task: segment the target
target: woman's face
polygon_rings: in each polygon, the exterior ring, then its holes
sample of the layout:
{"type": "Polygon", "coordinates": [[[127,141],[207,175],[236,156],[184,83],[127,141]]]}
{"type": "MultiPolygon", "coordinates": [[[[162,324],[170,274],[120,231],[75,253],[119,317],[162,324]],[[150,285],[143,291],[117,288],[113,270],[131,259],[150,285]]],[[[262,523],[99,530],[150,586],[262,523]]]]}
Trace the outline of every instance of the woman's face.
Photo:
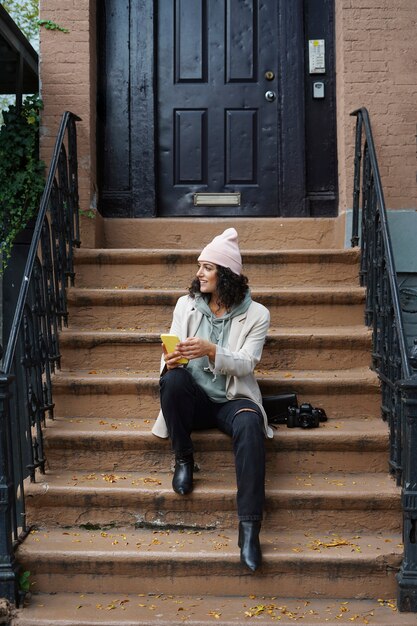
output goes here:
{"type": "Polygon", "coordinates": [[[217,266],[212,263],[202,261],[198,263],[199,268],[196,275],[200,283],[200,292],[203,293],[212,294],[216,292],[217,288],[217,266]]]}

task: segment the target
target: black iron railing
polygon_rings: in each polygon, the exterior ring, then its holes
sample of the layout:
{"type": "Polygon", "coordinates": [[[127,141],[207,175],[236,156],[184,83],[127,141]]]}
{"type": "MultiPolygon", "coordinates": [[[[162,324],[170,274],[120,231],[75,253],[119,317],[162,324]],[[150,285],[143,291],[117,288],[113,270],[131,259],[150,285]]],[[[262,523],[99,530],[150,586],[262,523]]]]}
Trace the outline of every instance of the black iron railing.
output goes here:
{"type": "Polygon", "coordinates": [[[80,118],[67,111],[62,117],[24,271],[16,308],[4,353],[0,373],[0,595],[13,603],[19,603],[18,568],[14,556],[15,548],[28,531],[25,509],[25,483],[35,481],[36,473],[45,471],[43,432],[46,417],[54,418],[51,377],[56,368],[60,368],[60,357],[58,331],[67,321],[66,287],[74,281],[73,260],[73,248],[79,245],[79,222],[76,123],[80,118]]]}
{"type": "Polygon", "coordinates": [[[387,215],[368,111],[362,108],[351,113],[357,118],[356,130],[352,234],[352,246],[361,245],[360,281],[366,288],[366,323],[373,329],[372,352],[372,364],[380,379],[382,401],[381,405],[382,417],[389,424],[390,438],[390,468],[402,490],[404,556],[398,578],[398,606],[400,611],[417,611],[417,376],[411,365],[404,332],[397,279],[387,219],[387,215]]]}

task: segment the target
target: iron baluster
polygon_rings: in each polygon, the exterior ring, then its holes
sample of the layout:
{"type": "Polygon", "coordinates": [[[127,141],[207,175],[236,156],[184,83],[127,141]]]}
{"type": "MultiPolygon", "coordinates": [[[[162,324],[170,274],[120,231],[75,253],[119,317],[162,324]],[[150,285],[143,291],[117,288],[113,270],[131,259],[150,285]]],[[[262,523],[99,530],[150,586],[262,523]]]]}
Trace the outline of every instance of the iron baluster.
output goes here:
{"type": "Polygon", "coordinates": [[[0,522],[2,531],[0,535],[0,597],[3,597],[14,603],[18,597],[18,590],[17,577],[18,567],[14,556],[13,541],[16,531],[16,524],[14,510],[14,486],[12,481],[13,465],[10,426],[10,414],[9,405],[11,377],[0,373],[0,522]]]}
{"type": "Polygon", "coordinates": [[[417,376],[414,374],[405,380],[399,381],[398,385],[403,409],[403,418],[404,430],[403,441],[404,451],[403,488],[402,492],[403,526],[404,557],[398,577],[399,590],[398,595],[400,610],[416,612],[417,608],[417,474],[416,452],[417,436],[417,376]]]}
{"type": "Polygon", "coordinates": [[[78,205],[79,207],[78,186],[77,139],[75,119],[71,118],[69,121],[68,132],[68,165],[70,188],[71,226],[72,224],[71,239],[76,247],[80,247],[80,226],[78,205]]]}
{"type": "MultiPolygon", "coordinates": [[[[24,467],[27,463],[28,455],[27,449],[29,448],[26,433],[26,424],[23,418],[24,413],[22,409],[23,398],[19,395],[18,376],[12,378],[9,387],[9,414],[11,419],[10,424],[10,438],[11,436],[10,448],[13,458],[10,468],[10,477],[14,490],[14,498],[12,511],[13,515],[14,542],[18,541],[20,534],[26,532],[26,515],[24,497],[24,467]]],[[[18,375],[22,376],[22,368],[18,366],[19,360],[15,353],[13,372],[14,370],[18,375]]]]}
{"type": "Polygon", "coordinates": [[[354,183],[353,205],[352,224],[352,229],[351,246],[354,247],[358,246],[359,242],[359,214],[360,192],[360,177],[362,153],[361,147],[362,127],[362,118],[358,118],[356,128],[355,154],[354,183]]]}
{"type": "Polygon", "coordinates": [[[57,305],[55,295],[54,282],[53,259],[51,249],[51,242],[50,227],[48,221],[44,220],[42,231],[41,245],[43,272],[45,287],[46,310],[47,322],[48,347],[49,361],[52,374],[56,366],[60,369],[60,356],[58,344],[58,328],[57,305]]]}
{"type": "Polygon", "coordinates": [[[62,322],[65,317],[65,302],[63,292],[65,281],[65,276],[64,257],[61,240],[63,228],[61,210],[61,194],[59,190],[58,182],[55,179],[51,196],[51,204],[50,208],[52,241],[52,250],[54,270],[55,289],[57,318],[60,330],[62,327],[62,322]]]}
{"type": "Polygon", "coordinates": [[[43,405],[43,422],[45,422],[46,411],[51,415],[52,404],[51,363],[48,352],[48,339],[52,336],[48,330],[48,323],[46,285],[43,267],[39,259],[37,259],[34,271],[35,287],[35,304],[37,312],[38,340],[38,347],[42,376],[40,382],[42,391],[43,405]]]}

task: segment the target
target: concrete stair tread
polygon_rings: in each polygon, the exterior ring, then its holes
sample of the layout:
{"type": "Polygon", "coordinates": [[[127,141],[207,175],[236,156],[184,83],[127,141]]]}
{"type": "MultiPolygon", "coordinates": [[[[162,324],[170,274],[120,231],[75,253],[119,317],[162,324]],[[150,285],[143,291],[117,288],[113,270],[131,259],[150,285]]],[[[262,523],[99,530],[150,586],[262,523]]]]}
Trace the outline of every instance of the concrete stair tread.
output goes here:
{"type": "MultiPolygon", "coordinates": [[[[330,372],[326,370],[300,370],[267,372],[261,368],[255,370],[257,377],[263,379],[291,379],[326,380],[330,379],[335,380],[353,380],[360,379],[364,384],[377,381],[377,377],[375,373],[367,367],[353,367],[346,370],[339,370],[335,369],[330,372]]],[[[138,381],[142,379],[151,380],[159,380],[159,376],[155,376],[155,372],[141,372],[126,368],[99,370],[84,370],[80,368],[75,372],[68,372],[61,370],[54,375],[54,381],[77,380],[81,381],[98,380],[102,379],[106,381],[111,380],[119,381],[125,379],[136,378],[138,381]]]]}
{"type": "Polygon", "coordinates": [[[103,528],[103,524],[89,530],[78,528],[73,524],[66,529],[48,530],[40,529],[29,535],[17,550],[17,559],[24,570],[31,572],[34,589],[44,592],[53,588],[57,591],[107,592],[110,584],[114,593],[163,593],[182,594],[185,589],[192,594],[231,595],[238,596],[262,593],[272,595],[277,588],[285,596],[297,595],[335,598],[342,595],[364,598],[393,597],[395,593],[395,572],[399,569],[403,550],[399,532],[387,530],[363,533],[350,529],[337,532],[332,526],[332,532],[316,531],[317,524],[310,533],[303,525],[302,530],[263,531],[261,538],[263,557],[262,567],[253,575],[241,564],[237,538],[236,518],[228,530],[220,530],[214,525],[208,530],[203,517],[200,526],[175,529],[153,524],[146,528],[118,527],[103,528]],[[301,575],[305,583],[300,587],[301,575]]]}
{"type": "MultiPolygon", "coordinates": [[[[194,262],[201,252],[199,248],[188,249],[164,248],[80,248],[75,251],[75,263],[105,263],[120,264],[142,262],[147,264],[162,260],[189,262],[194,262]]],[[[274,263],[289,260],[293,262],[301,262],[317,259],[321,261],[335,260],[340,263],[356,264],[361,256],[358,248],[325,248],[321,249],[309,248],[272,250],[256,248],[241,248],[243,262],[247,261],[258,263],[274,263]]]]}
{"type": "Polygon", "coordinates": [[[360,380],[364,386],[378,384],[378,379],[376,374],[368,367],[354,367],[343,370],[334,369],[330,371],[324,370],[301,370],[279,371],[267,371],[262,369],[262,362],[256,372],[256,376],[259,381],[267,380],[282,379],[286,380],[315,381],[319,382],[324,381],[342,382],[345,381],[348,385],[351,381],[360,380]]]}
{"type": "MultiPolygon", "coordinates": [[[[301,386],[305,384],[314,385],[329,385],[350,386],[357,383],[364,389],[374,388],[378,389],[379,385],[377,375],[367,367],[359,367],[342,370],[315,370],[267,371],[259,367],[256,371],[256,376],[259,382],[284,382],[293,388],[296,383],[301,386]]],[[[124,385],[123,391],[131,388],[132,392],[137,392],[136,385],[141,383],[159,385],[159,377],[156,372],[147,372],[125,368],[121,369],[99,369],[85,370],[79,369],[74,372],[61,371],[55,374],[53,380],[55,387],[70,385],[84,386],[95,385],[117,385],[121,392],[120,385],[124,385]]]]}
{"type": "MultiPolygon", "coordinates": [[[[342,369],[350,369],[352,365],[362,366],[370,364],[371,332],[364,326],[353,327],[350,335],[342,326],[338,328],[303,328],[297,329],[271,328],[267,335],[261,364],[262,368],[271,371],[284,368],[309,370],[314,369],[333,370],[335,363],[342,369]]],[[[77,372],[81,362],[84,369],[132,368],[137,371],[158,371],[162,352],[160,332],[143,332],[138,328],[116,329],[102,326],[97,330],[67,329],[61,333],[60,340],[63,369],[77,372]]]]}
{"type": "Polygon", "coordinates": [[[332,626],[343,624],[375,624],[379,626],[415,626],[415,614],[398,613],[394,599],[384,598],[377,600],[354,600],[347,598],[321,599],[313,598],[297,599],[277,596],[251,595],[238,597],[173,595],[169,594],[119,594],[110,592],[106,594],[69,593],[49,594],[34,593],[28,604],[28,609],[18,611],[10,626],[154,626],[181,626],[185,623],[191,626],[206,626],[216,623],[227,626],[246,623],[277,624],[291,626],[298,621],[304,624],[318,626],[332,626]]]}
{"type": "MultiPolygon", "coordinates": [[[[353,286],[313,286],[309,287],[298,286],[294,287],[271,287],[265,288],[257,287],[250,290],[254,299],[258,297],[272,301],[274,298],[297,297],[315,296],[325,298],[329,298],[337,301],[337,296],[341,297],[345,296],[356,297],[358,302],[363,302],[365,291],[363,287],[353,286]]],[[[102,298],[107,297],[112,299],[125,297],[133,299],[148,298],[160,298],[168,296],[171,300],[187,294],[187,290],[168,287],[151,288],[121,287],[115,287],[111,288],[105,287],[87,287],[83,288],[71,287],[68,290],[68,298],[69,302],[73,302],[76,297],[81,298],[91,297],[102,298]]],[[[113,301],[109,303],[113,305],[113,301]]]]}
{"type": "MultiPolygon", "coordinates": [[[[160,333],[156,332],[144,332],[137,328],[113,328],[109,327],[95,330],[88,329],[66,328],[60,333],[60,341],[62,345],[67,345],[72,341],[82,342],[86,344],[103,342],[104,343],[116,341],[123,343],[160,343],[160,333]]],[[[318,327],[304,328],[300,327],[288,328],[278,328],[270,327],[268,333],[267,339],[298,339],[308,341],[330,339],[333,341],[345,341],[351,343],[353,339],[360,339],[368,341],[372,335],[372,331],[365,326],[356,325],[348,327],[344,326],[340,327],[318,327]]]]}
{"type": "Polygon", "coordinates": [[[112,218],[103,220],[104,232],[103,244],[108,248],[135,248],[139,247],[160,248],[196,248],[200,249],[226,228],[233,227],[237,229],[239,236],[239,244],[243,249],[253,247],[267,249],[316,248],[333,248],[340,249],[343,245],[342,223],[334,218],[253,218],[226,218],[182,217],[180,218],[158,218],[124,219],[112,218]]]}
{"type": "MultiPolygon", "coordinates": [[[[363,451],[373,449],[386,449],[388,437],[388,427],[386,422],[378,418],[361,419],[351,418],[346,420],[340,419],[330,419],[314,429],[288,428],[284,425],[279,425],[275,431],[274,438],[265,442],[267,446],[275,445],[280,450],[302,449],[329,450],[350,450],[352,446],[358,446],[363,451]]],[[[155,437],[151,432],[154,421],[146,418],[131,419],[125,418],[106,419],[86,418],[65,418],[55,417],[54,421],[48,420],[45,438],[47,442],[56,440],[68,443],[73,440],[79,443],[85,438],[89,446],[95,441],[112,446],[119,440],[135,443],[141,441],[145,447],[165,445],[169,448],[169,441],[155,437]]],[[[193,432],[193,441],[197,449],[208,450],[226,447],[230,449],[230,438],[225,434],[215,429],[193,432]]]]}
{"type": "MultiPolygon", "coordinates": [[[[116,416],[135,418],[139,415],[154,419],[159,409],[159,386],[158,359],[151,371],[146,371],[131,367],[108,369],[106,362],[105,369],[95,368],[83,370],[76,369],[60,371],[55,374],[52,381],[57,414],[68,416],[74,415],[105,418],[116,416]]],[[[379,415],[379,382],[376,374],[367,367],[355,367],[342,370],[322,369],[299,370],[291,369],[260,368],[255,372],[263,395],[274,394],[283,391],[294,391],[300,402],[310,402],[314,406],[325,408],[329,418],[367,417],[371,414],[379,415]]]]}
{"type": "MultiPolygon", "coordinates": [[[[57,498],[55,505],[59,506],[63,498],[67,497],[74,501],[77,496],[82,497],[87,494],[109,498],[119,496],[135,500],[140,497],[157,496],[166,500],[176,500],[179,505],[205,498],[220,497],[229,497],[229,504],[234,501],[236,490],[234,468],[223,469],[221,478],[211,471],[204,471],[204,463],[201,463],[201,470],[194,473],[194,491],[185,499],[179,499],[172,489],[172,472],[154,470],[150,468],[148,472],[125,471],[121,468],[117,468],[111,472],[94,472],[74,469],[70,471],[51,470],[39,477],[37,482],[26,485],[26,494],[31,497],[37,496],[45,501],[52,502],[53,497],[57,498]]],[[[306,503],[315,498],[327,498],[332,500],[351,499],[350,508],[360,508],[365,505],[371,507],[370,500],[379,508],[384,507],[395,508],[399,505],[400,491],[395,482],[388,474],[382,473],[344,472],[303,474],[303,472],[274,475],[267,475],[265,483],[267,498],[283,499],[296,497],[306,503]]]]}
{"type": "MultiPolygon", "coordinates": [[[[45,530],[33,530],[18,549],[19,560],[25,560],[29,557],[39,560],[46,559],[51,561],[72,560],[90,562],[93,557],[101,559],[110,558],[114,561],[135,561],[140,562],[146,560],[171,559],[174,552],[177,561],[200,560],[217,561],[230,558],[238,560],[237,529],[174,529],[138,528],[134,530],[121,528],[90,530],[77,528],[71,529],[45,530]]],[[[361,562],[388,557],[396,559],[403,551],[400,534],[390,532],[361,533],[356,532],[334,533],[283,530],[279,532],[261,532],[262,551],[265,561],[282,561],[290,565],[298,560],[318,564],[324,560],[329,563],[348,562],[361,562]]]]}
{"type": "MultiPolygon", "coordinates": [[[[186,295],[186,290],[166,287],[156,289],[148,288],[131,288],[127,287],[109,288],[70,287],[67,292],[68,305],[80,307],[104,307],[108,309],[112,307],[152,307],[169,307],[168,320],[172,314],[172,309],[180,296],[186,295]]],[[[353,286],[318,287],[314,286],[299,287],[259,288],[251,289],[252,297],[269,308],[276,306],[295,305],[303,306],[320,305],[363,305],[365,301],[365,290],[361,287],[353,286]]],[[[144,329],[150,326],[149,322],[145,322],[144,329]]],[[[118,324],[116,318],[114,325],[117,329],[118,324]]]]}
{"type": "MultiPolygon", "coordinates": [[[[159,470],[165,472],[170,469],[173,459],[169,440],[161,440],[150,432],[155,419],[135,419],[65,418],[48,420],[44,438],[46,454],[50,469],[73,469],[73,457],[77,456],[77,466],[82,471],[111,472],[116,468],[128,471],[140,471],[159,470]]],[[[346,420],[330,419],[315,429],[291,429],[282,424],[275,429],[273,439],[266,440],[267,474],[298,473],[301,465],[305,473],[328,472],[366,471],[385,474],[387,470],[388,436],[388,425],[378,418],[364,419],[350,418],[346,420]]],[[[233,455],[230,437],[216,429],[193,432],[193,438],[196,462],[207,470],[215,471],[219,463],[228,468],[233,467],[233,455]]]]}
{"type": "MultiPolygon", "coordinates": [[[[186,288],[195,274],[197,259],[201,250],[193,245],[180,250],[174,247],[157,246],[153,249],[138,247],[128,249],[122,248],[78,249],[75,254],[76,286],[84,288],[92,287],[145,288],[186,288]]],[[[267,249],[250,242],[250,248],[242,248],[243,271],[249,278],[252,289],[259,287],[302,285],[310,287],[314,285],[358,285],[359,249],[329,248],[320,250],[312,248],[286,249],[279,246],[267,249]]]]}

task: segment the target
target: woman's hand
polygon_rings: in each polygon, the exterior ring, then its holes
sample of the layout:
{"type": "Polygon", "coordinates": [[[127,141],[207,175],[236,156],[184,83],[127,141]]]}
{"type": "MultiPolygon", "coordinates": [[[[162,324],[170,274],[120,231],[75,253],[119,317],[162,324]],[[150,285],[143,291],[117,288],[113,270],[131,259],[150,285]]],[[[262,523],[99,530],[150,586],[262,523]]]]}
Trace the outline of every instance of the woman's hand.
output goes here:
{"type": "Polygon", "coordinates": [[[178,344],[177,348],[181,356],[190,360],[193,359],[208,356],[210,361],[214,362],[216,355],[216,345],[206,340],[196,337],[190,337],[178,344]]]}
{"type": "Polygon", "coordinates": [[[183,363],[179,363],[179,360],[184,357],[181,354],[178,349],[170,353],[167,352],[165,346],[162,344],[164,355],[164,359],[167,370],[174,369],[183,365],[183,363]]]}

